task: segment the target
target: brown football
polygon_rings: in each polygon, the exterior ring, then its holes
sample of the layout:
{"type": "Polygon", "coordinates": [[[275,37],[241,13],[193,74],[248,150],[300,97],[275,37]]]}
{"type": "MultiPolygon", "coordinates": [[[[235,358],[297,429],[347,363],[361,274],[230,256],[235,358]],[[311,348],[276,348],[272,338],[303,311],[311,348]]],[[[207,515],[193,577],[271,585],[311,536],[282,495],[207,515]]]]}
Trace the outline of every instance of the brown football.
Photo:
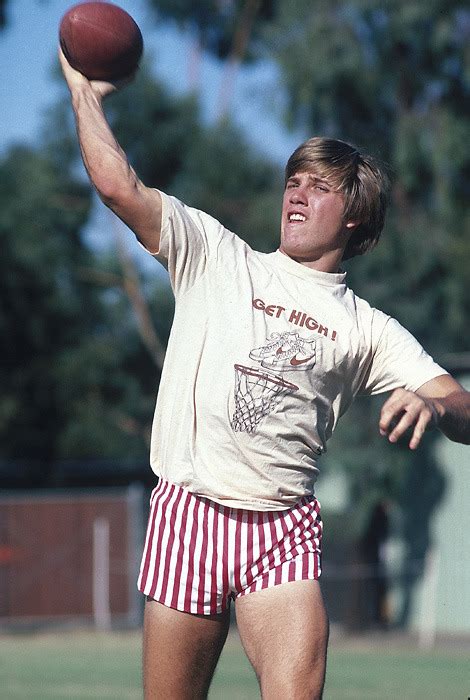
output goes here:
{"type": "Polygon", "coordinates": [[[124,10],[116,5],[106,2],[84,2],[70,8],[62,18],[59,30],[60,45],[69,63],[77,70],[91,80],[115,81],[130,76],[137,70],[143,50],[143,41],[141,31],[132,17],[124,10]]]}

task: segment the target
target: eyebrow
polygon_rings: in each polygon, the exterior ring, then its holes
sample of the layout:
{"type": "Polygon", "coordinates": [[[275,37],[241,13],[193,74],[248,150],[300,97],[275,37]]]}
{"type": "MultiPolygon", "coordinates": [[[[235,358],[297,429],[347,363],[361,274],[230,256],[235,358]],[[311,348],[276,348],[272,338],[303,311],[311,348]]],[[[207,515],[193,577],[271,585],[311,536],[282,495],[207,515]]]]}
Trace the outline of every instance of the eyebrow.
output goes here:
{"type": "MultiPolygon", "coordinates": [[[[327,181],[327,180],[314,175],[310,173],[307,173],[308,178],[317,184],[322,184],[330,188],[332,188],[332,187],[331,183],[327,181]]],[[[299,181],[300,179],[300,175],[292,175],[292,176],[288,178],[287,182],[295,181],[299,181]]]]}

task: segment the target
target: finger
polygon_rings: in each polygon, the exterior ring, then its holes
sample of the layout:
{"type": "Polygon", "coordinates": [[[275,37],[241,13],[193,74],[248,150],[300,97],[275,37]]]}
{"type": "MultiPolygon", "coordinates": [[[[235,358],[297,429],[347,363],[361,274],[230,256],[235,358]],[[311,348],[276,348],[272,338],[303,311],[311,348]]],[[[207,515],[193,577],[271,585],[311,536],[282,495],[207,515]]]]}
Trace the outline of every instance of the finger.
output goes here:
{"type": "Polygon", "coordinates": [[[423,436],[428,427],[433,426],[434,416],[433,412],[427,408],[421,412],[417,421],[411,438],[409,443],[409,447],[413,450],[417,448],[420,443],[423,436]]]}
{"type": "Polygon", "coordinates": [[[77,85],[81,83],[88,82],[88,79],[81,73],[71,66],[62,49],[59,44],[58,52],[60,64],[65,78],[69,86],[73,85],[77,85]]]}
{"type": "Polygon", "coordinates": [[[380,434],[383,436],[388,436],[396,427],[398,423],[401,419],[407,412],[402,407],[398,407],[397,410],[380,422],[379,427],[380,434]]]}
{"type": "Polygon", "coordinates": [[[127,76],[113,81],[106,81],[90,80],[91,84],[94,91],[98,92],[102,97],[104,97],[112,93],[125,87],[132,82],[135,78],[137,70],[127,76]]]}
{"type": "Polygon", "coordinates": [[[390,432],[388,437],[389,441],[393,443],[398,441],[409,428],[416,424],[419,418],[419,410],[410,408],[407,409],[402,415],[393,428],[390,432]]]}
{"type": "Polygon", "coordinates": [[[67,73],[67,71],[70,67],[66,58],[60,45],[59,46],[58,51],[58,55],[61,68],[64,75],[65,77],[67,73]]]}
{"type": "Polygon", "coordinates": [[[105,97],[118,89],[119,86],[118,83],[113,83],[104,81],[92,80],[90,83],[94,92],[104,98],[105,97]]]}
{"type": "Polygon", "coordinates": [[[59,43],[58,52],[59,59],[62,69],[66,72],[77,72],[70,64],[64,53],[62,48],[60,44],[59,43]]]}
{"type": "Polygon", "coordinates": [[[379,422],[379,428],[381,435],[386,436],[394,426],[392,424],[396,422],[401,416],[402,413],[408,409],[409,398],[401,393],[394,392],[384,404],[381,411],[379,422]]]}

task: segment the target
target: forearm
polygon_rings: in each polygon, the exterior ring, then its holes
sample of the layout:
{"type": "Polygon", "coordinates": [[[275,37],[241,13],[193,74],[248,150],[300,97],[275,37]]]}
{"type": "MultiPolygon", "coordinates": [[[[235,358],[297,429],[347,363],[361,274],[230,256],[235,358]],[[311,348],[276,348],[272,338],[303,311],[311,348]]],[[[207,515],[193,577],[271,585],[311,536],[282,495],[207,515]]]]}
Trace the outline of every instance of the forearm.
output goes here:
{"type": "Polygon", "coordinates": [[[84,164],[91,181],[98,193],[105,203],[112,207],[118,193],[122,194],[126,189],[135,187],[137,179],[135,174],[129,164],[126,156],[113,134],[104,114],[100,97],[86,84],[73,91],[72,96],[72,103],[74,111],[80,148],[84,164]]]}
{"type": "Polygon", "coordinates": [[[101,198],[127,225],[150,252],[158,253],[162,211],[162,201],[159,191],[145,187],[130,166],[126,155],[118,143],[105,117],[102,106],[102,99],[118,88],[117,84],[98,81],[90,81],[70,66],[61,49],[59,49],[59,57],[63,72],[71,94],[82,158],[91,181],[101,198]]]}
{"type": "Polygon", "coordinates": [[[437,424],[440,430],[451,440],[465,444],[470,444],[470,392],[464,391],[457,391],[447,396],[433,400],[438,414],[437,424]]]}

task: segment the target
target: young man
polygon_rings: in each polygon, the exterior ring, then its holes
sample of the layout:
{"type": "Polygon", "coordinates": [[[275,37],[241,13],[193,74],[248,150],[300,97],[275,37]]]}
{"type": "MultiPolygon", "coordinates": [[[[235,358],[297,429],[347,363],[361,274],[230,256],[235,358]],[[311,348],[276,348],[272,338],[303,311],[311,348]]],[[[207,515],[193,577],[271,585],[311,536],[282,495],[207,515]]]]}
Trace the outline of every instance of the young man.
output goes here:
{"type": "Polygon", "coordinates": [[[314,490],[318,460],[338,420],[356,394],[392,391],[379,416],[379,431],[393,443],[410,430],[409,447],[416,450],[425,430],[435,425],[454,441],[470,442],[470,395],[428,356],[414,338],[395,321],[371,307],[347,288],[341,260],[367,251],[378,240],[384,221],[386,180],[372,160],[341,141],[313,138],[298,149],[288,161],[282,211],[280,249],[272,254],[258,254],[211,217],[143,184],[130,167],[103,115],[101,99],[115,88],[110,84],[89,82],[60,58],[71,93],[83,159],[92,182],[104,202],[134,231],[141,244],[167,266],[176,299],[175,316],[156,408],[150,462],[160,481],[154,491],[138,587],[147,597],[144,628],[144,682],[146,698],[205,698],[229,627],[229,601],[234,598],[238,626],[244,648],[258,676],[263,698],[321,698],[325,673],[328,623],[319,585],[322,524],[314,490]]]}

